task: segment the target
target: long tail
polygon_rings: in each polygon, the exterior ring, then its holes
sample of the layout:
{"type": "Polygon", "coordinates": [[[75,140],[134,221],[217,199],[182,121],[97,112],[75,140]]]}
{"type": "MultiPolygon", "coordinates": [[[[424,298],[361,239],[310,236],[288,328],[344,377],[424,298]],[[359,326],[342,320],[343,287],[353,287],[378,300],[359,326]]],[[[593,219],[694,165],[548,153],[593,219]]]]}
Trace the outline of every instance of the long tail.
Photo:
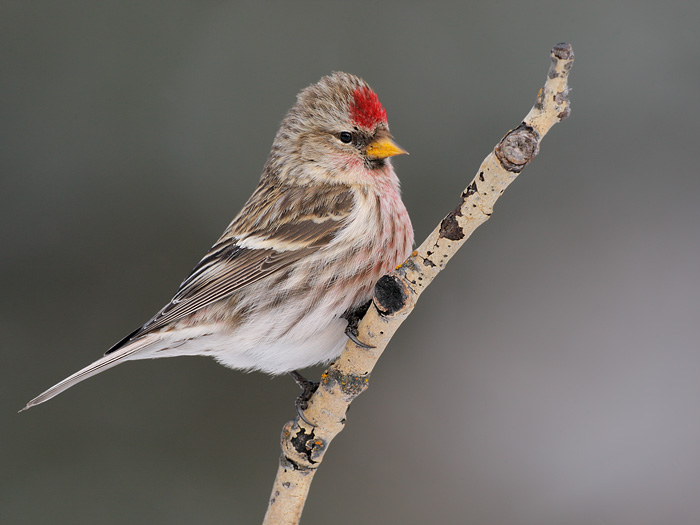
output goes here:
{"type": "Polygon", "coordinates": [[[141,350],[148,345],[148,341],[138,341],[115,352],[108,354],[53,386],[35,398],[28,402],[26,406],[18,412],[21,412],[40,404],[52,398],[78,383],[88,378],[115,366],[131,358],[135,352],[141,350]]]}

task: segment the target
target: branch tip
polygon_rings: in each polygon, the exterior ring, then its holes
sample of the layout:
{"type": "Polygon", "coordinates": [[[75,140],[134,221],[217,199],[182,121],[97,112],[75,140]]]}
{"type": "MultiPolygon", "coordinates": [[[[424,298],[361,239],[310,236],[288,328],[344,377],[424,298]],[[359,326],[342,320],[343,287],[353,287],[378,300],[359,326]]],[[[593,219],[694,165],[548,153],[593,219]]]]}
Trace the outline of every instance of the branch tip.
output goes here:
{"type": "Polygon", "coordinates": [[[572,60],[574,57],[574,53],[571,44],[560,42],[553,47],[551,51],[552,57],[561,60],[572,60]]]}

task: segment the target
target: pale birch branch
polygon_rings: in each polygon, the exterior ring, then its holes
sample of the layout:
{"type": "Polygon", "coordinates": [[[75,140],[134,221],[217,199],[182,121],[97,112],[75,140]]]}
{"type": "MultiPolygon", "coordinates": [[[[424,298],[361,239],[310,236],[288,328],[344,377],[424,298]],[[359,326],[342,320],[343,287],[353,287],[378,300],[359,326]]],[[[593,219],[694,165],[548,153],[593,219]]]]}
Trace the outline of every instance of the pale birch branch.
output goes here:
{"type": "Polygon", "coordinates": [[[539,92],[534,106],[519,126],[506,134],[481,165],[476,176],[462,194],[459,206],[445,217],[440,224],[400,267],[381,278],[377,284],[372,304],[359,325],[359,339],[375,348],[363,349],[349,341],[341,355],[322,375],[320,386],[309,402],[305,417],[314,427],[297,418],[285,424],[282,434],[282,452],[278,471],[263,525],[291,525],[299,522],[312,479],[332,439],[344,428],[346,411],[353,399],[367,388],[371,372],[386,346],[400,325],[412,311],[419,296],[473,232],[491,216],[495,202],[520,172],[538,154],[540,141],[553,125],[567,117],[570,113],[567,78],[575,57],[569,44],[559,43],[551,51],[552,61],[544,87],[539,92]]]}

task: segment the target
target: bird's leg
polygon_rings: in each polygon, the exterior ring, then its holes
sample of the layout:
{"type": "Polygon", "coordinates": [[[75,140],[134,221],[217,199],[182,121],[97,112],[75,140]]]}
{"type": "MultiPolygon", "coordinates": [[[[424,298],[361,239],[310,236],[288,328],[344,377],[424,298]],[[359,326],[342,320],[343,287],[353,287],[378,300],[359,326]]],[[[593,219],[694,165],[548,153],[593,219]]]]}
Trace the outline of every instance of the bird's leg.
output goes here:
{"type": "Polygon", "coordinates": [[[295,407],[299,418],[311,426],[315,426],[305,418],[303,413],[308,407],[308,401],[318,388],[319,382],[309,380],[303,377],[298,371],[294,370],[289,373],[302,390],[302,392],[295,401],[295,407]]]}
{"type": "Polygon", "coordinates": [[[345,312],[342,317],[348,321],[348,324],[345,330],[345,334],[353,343],[362,348],[367,349],[371,349],[376,347],[364,343],[358,339],[358,324],[368,310],[371,303],[371,300],[357,308],[345,312]]]}
{"type": "MultiPolygon", "coordinates": [[[[297,370],[288,372],[303,391],[295,401],[295,405],[297,412],[299,418],[309,425],[315,426],[306,419],[303,413],[308,407],[308,401],[318,388],[319,383],[304,378],[297,370]]],[[[348,321],[348,325],[345,330],[345,334],[353,343],[362,348],[371,349],[376,347],[364,343],[357,338],[358,332],[357,328],[360,320],[363,318],[371,303],[369,300],[367,303],[358,307],[345,312],[341,317],[348,321]]]]}

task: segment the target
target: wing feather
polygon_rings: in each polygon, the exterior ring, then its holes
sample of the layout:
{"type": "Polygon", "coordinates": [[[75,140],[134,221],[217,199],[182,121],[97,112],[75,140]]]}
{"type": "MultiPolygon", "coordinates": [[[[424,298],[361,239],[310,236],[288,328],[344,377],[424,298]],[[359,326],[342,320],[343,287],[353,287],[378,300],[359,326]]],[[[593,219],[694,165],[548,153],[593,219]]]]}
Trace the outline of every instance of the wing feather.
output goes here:
{"type": "Polygon", "coordinates": [[[352,191],[346,187],[325,188],[314,195],[309,195],[309,191],[286,191],[279,187],[277,192],[270,192],[269,187],[265,194],[256,192],[243,210],[217,242],[183,282],[171,301],[143,326],[130,334],[108,350],[106,354],[116,351],[135,339],[179,320],[291,265],[302,258],[326,247],[343,227],[352,210],[354,202],[352,191]],[[249,210],[257,197],[258,215],[253,223],[249,210]],[[245,246],[265,245],[259,249],[245,246]],[[315,205],[311,208],[307,204],[311,202],[315,205]]]}

